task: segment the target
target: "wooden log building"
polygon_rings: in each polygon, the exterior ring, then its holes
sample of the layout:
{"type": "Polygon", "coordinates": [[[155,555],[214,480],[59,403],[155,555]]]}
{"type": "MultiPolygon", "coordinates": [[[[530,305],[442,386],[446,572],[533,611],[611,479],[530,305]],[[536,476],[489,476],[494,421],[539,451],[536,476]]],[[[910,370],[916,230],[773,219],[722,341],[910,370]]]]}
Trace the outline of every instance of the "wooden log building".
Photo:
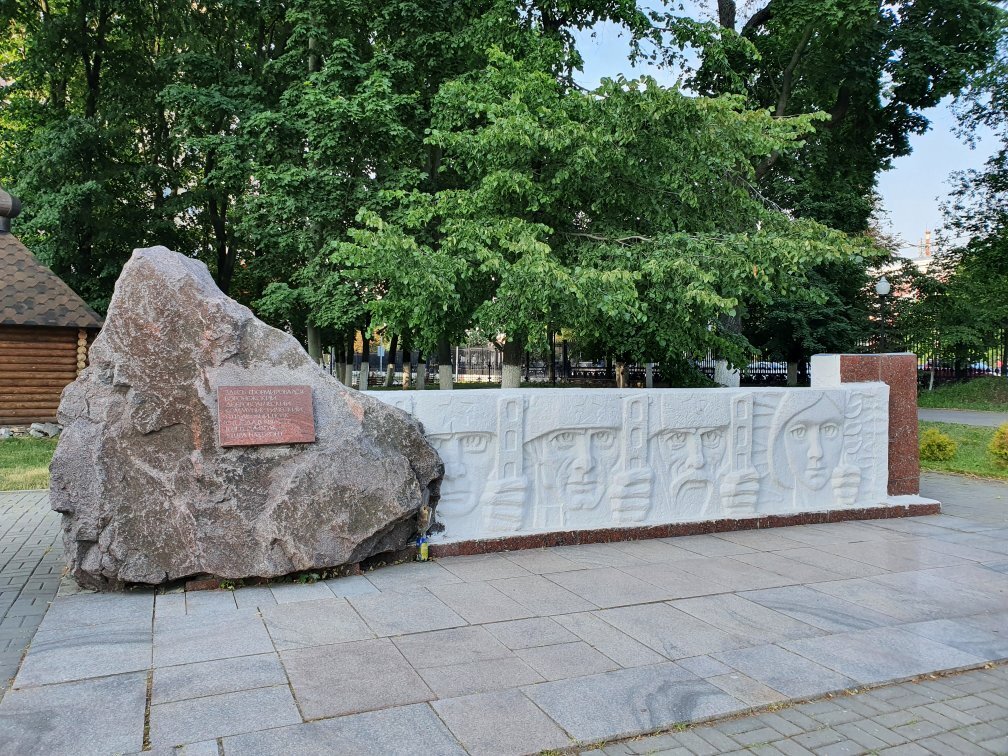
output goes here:
{"type": "Polygon", "coordinates": [[[54,422],[62,389],[77,377],[86,365],[88,346],[102,325],[102,318],[48,268],[40,263],[34,256],[10,231],[10,220],[20,212],[20,202],[0,188],[0,426],[19,426],[37,422],[54,422]]]}

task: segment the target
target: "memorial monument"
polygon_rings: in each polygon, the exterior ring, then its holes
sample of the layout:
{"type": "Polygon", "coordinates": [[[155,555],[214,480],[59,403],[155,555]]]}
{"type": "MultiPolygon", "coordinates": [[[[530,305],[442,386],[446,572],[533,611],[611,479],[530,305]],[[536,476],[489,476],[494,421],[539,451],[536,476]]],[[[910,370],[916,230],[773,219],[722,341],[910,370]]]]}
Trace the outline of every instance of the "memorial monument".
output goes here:
{"type": "Polygon", "coordinates": [[[270,577],[358,562],[372,555],[405,547],[428,525],[438,500],[443,466],[417,421],[398,409],[347,388],[313,363],[294,337],[260,322],[248,309],[221,293],[204,264],[163,248],[136,250],[117,282],[104,327],[91,348],[91,365],[63,393],[58,415],[64,429],[52,463],[51,503],[62,516],[68,570],[83,585],[109,589],[133,583],[154,584],[204,574],[224,578],[270,577]]]}

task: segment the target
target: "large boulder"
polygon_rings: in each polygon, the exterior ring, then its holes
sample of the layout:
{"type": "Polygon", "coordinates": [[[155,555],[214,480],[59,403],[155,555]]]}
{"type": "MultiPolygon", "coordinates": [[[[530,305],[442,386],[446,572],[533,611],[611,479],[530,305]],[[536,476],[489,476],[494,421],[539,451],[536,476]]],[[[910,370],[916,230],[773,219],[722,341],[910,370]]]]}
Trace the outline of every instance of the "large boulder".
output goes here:
{"type": "Polygon", "coordinates": [[[63,393],[58,415],[64,429],[51,466],[51,503],[62,514],[66,557],[71,574],[83,585],[110,589],[132,583],[155,584],[204,573],[225,578],[269,577],[357,562],[375,554],[403,548],[429,521],[438,497],[443,465],[418,424],[404,412],[348,388],[314,364],[294,337],[264,324],[218,289],[205,265],[161,247],[136,250],[118,280],[104,326],[90,350],[90,366],[63,393]],[[218,441],[217,387],[239,385],[311,385],[317,441],[312,443],[221,448],[218,441]]]}

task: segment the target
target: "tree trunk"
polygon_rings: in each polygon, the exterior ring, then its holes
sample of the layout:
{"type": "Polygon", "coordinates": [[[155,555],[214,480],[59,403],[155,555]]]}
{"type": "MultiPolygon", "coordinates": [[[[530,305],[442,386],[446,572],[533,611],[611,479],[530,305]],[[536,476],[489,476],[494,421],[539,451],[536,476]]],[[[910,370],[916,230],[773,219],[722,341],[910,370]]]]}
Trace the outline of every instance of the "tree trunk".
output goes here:
{"type": "Polygon", "coordinates": [[[615,365],[615,371],[616,387],[621,389],[626,387],[626,364],[622,358],[617,358],[615,365]]]}
{"type": "Polygon", "coordinates": [[[418,356],[417,379],[417,390],[426,390],[426,374],[427,370],[426,357],[422,353],[418,356]]]}
{"type": "Polygon", "coordinates": [[[362,357],[358,380],[358,386],[360,391],[368,391],[370,360],[370,340],[367,335],[366,328],[360,330],[362,341],[362,357]]]}
{"type": "Polygon", "coordinates": [[[524,354],[524,344],[521,338],[509,338],[503,346],[503,356],[501,388],[520,388],[521,380],[522,358],[524,354]]]}
{"type": "Polygon", "coordinates": [[[798,385],[798,365],[797,361],[787,361],[787,374],[786,385],[789,387],[794,387],[798,385]]]}
{"type": "Polygon", "coordinates": [[[648,362],[645,366],[645,386],[648,390],[654,388],[654,363],[648,362]]]}
{"type": "Polygon", "coordinates": [[[318,364],[322,354],[322,350],[319,329],[314,325],[308,322],[307,329],[307,351],[314,362],[318,364]]]}
{"type": "Polygon", "coordinates": [[[402,349],[403,355],[403,377],[402,386],[403,390],[407,390],[411,387],[412,369],[412,351],[409,334],[404,332],[402,341],[403,341],[402,349]]]}
{"type": "Polygon", "coordinates": [[[550,351],[548,363],[548,379],[551,384],[555,386],[557,377],[556,374],[556,365],[555,352],[556,348],[555,331],[550,330],[548,337],[549,349],[550,351]]]}
{"type": "Polygon", "coordinates": [[[451,359],[451,345],[447,336],[441,336],[438,340],[439,385],[440,390],[453,390],[453,373],[451,359]]]}
{"type": "Polygon", "coordinates": [[[568,344],[565,339],[562,343],[562,369],[564,380],[570,380],[570,364],[568,350],[568,344]]]}
{"type": "Polygon", "coordinates": [[[347,359],[345,377],[344,383],[351,388],[353,383],[354,358],[355,330],[351,328],[348,332],[347,337],[346,355],[347,359]]]}
{"type": "Polygon", "coordinates": [[[398,342],[398,334],[394,334],[391,339],[390,346],[387,356],[388,360],[386,371],[384,386],[388,388],[393,386],[396,364],[396,357],[398,342]]]}

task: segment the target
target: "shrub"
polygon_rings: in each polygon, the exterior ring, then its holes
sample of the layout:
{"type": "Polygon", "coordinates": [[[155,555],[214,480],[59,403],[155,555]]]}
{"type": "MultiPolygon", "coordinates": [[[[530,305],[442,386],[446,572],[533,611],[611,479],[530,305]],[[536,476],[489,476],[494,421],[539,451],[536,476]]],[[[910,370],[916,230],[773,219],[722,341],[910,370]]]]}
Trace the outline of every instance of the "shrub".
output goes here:
{"type": "Polygon", "coordinates": [[[931,461],[948,461],[953,458],[957,450],[957,444],[950,436],[934,428],[928,428],[923,431],[920,437],[920,458],[931,461]]]}
{"type": "Polygon", "coordinates": [[[1003,423],[995,432],[988,446],[989,452],[1002,464],[1008,465],[1008,423],[1003,423]]]}

